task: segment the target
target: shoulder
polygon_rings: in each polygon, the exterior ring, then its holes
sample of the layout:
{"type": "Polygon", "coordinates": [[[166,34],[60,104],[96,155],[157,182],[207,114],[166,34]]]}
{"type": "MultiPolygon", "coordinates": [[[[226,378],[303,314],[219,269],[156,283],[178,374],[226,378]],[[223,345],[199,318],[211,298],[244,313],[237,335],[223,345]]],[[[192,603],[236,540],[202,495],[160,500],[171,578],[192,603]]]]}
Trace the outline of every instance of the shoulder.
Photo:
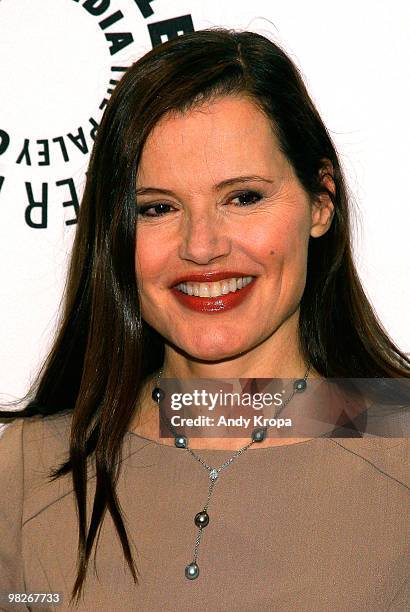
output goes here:
{"type": "Polygon", "coordinates": [[[11,423],[0,427],[0,447],[2,451],[2,460],[3,468],[6,463],[9,467],[16,466],[35,454],[42,459],[57,457],[63,452],[68,451],[72,413],[46,416],[38,416],[14,419],[11,423]]]}
{"type": "Polygon", "coordinates": [[[375,436],[366,436],[362,438],[330,438],[329,440],[337,447],[336,451],[353,465],[367,467],[375,477],[386,478],[396,482],[400,486],[408,490],[410,487],[410,472],[409,468],[410,456],[410,438],[386,438],[375,436]]]}
{"type": "Polygon", "coordinates": [[[57,482],[50,483],[48,479],[49,470],[67,453],[69,443],[70,416],[16,418],[13,422],[2,427],[0,431],[0,450],[1,454],[0,469],[0,523],[2,527],[2,536],[0,540],[0,592],[25,592],[23,548],[23,534],[24,526],[31,518],[36,516],[51,503],[72,490],[70,479],[61,479],[57,482]]]}
{"type": "Polygon", "coordinates": [[[68,459],[71,421],[71,413],[57,415],[17,418],[10,424],[3,427],[0,433],[0,448],[1,452],[0,473],[0,487],[3,497],[0,512],[5,512],[6,506],[12,517],[20,514],[22,523],[33,514],[59,496],[72,487],[70,478],[64,477],[54,482],[50,482],[50,472],[68,459]]]}
{"type": "Polygon", "coordinates": [[[0,449],[1,453],[0,470],[0,485],[1,497],[3,502],[0,507],[0,515],[4,515],[4,509],[9,506],[9,501],[13,500],[21,506],[22,500],[23,466],[23,422],[19,419],[17,419],[9,425],[3,426],[0,432],[0,449]]]}

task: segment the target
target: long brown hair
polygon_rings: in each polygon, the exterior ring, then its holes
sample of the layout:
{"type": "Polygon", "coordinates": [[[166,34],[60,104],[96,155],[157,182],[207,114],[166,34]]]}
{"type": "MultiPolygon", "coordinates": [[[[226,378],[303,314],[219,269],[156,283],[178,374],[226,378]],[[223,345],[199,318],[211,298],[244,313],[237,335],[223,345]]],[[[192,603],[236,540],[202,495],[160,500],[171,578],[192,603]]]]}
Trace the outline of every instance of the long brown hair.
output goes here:
{"type": "Polygon", "coordinates": [[[56,340],[35,384],[27,396],[31,399],[25,410],[11,416],[45,415],[69,411],[73,413],[68,461],[52,472],[53,479],[71,472],[79,517],[78,573],[72,594],[78,600],[83,589],[89,557],[106,510],[110,511],[134,580],[138,583],[137,572],[116,494],[120,455],[123,438],[135,417],[138,398],[145,378],[161,367],[164,355],[164,339],[142,320],[135,272],[136,174],[143,146],[150,132],[164,114],[172,110],[185,111],[202,102],[224,95],[247,95],[268,116],[277,135],[282,151],[292,165],[301,184],[312,199],[325,191],[333,201],[335,212],[331,227],[322,237],[309,240],[306,287],[300,305],[300,344],[303,355],[323,377],[410,377],[410,360],[388,337],[364,292],[353,261],[347,191],[335,147],[304,85],[298,70],[282,49],[261,35],[218,28],[184,35],[156,47],[129,68],[115,90],[104,114],[91,157],[70,265],[61,322],[56,340]],[[89,530],[86,521],[87,463],[91,457],[96,461],[96,488],[89,530]],[[324,159],[333,165],[336,194],[326,190],[320,177],[324,159]]]}

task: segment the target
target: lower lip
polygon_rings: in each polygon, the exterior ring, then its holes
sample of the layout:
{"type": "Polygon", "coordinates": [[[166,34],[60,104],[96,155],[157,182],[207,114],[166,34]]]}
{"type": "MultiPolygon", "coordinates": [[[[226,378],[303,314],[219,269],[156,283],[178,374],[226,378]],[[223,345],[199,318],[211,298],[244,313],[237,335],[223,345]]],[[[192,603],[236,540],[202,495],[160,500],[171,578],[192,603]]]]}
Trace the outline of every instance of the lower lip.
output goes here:
{"type": "Polygon", "coordinates": [[[243,288],[234,292],[216,297],[203,297],[191,296],[182,292],[175,288],[170,289],[178,301],[184,306],[194,311],[199,312],[213,314],[224,312],[233,309],[242,303],[249,295],[255,283],[255,278],[250,283],[243,288]]]}

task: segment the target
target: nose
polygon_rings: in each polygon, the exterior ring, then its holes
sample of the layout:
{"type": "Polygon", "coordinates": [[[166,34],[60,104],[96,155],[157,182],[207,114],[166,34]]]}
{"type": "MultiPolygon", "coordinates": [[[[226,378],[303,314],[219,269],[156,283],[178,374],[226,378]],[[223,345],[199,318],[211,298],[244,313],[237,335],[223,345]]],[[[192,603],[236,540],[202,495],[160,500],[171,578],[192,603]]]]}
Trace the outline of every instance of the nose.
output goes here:
{"type": "Polygon", "coordinates": [[[189,217],[184,219],[181,234],[181,240],[179,248],[179,256],[183,259],[199,264],[207,264],[212,261],[227,256],[231,251],[231,240],[226,230],[225,224],[214,212],[203,212],[197,213],[193,213],[189,217]]]}

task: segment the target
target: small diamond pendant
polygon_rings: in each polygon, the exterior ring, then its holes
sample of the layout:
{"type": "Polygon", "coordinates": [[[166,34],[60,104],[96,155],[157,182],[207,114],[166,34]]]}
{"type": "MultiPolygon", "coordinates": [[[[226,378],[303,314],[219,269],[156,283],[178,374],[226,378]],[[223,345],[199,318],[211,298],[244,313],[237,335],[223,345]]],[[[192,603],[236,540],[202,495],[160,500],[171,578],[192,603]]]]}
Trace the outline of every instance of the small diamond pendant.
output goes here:
{"type": "Polygon", "coordinates": [[[214,481],[218,478],[218,470],[215,468],[214,468],[210,471],[209,478],[214,481]]]}

